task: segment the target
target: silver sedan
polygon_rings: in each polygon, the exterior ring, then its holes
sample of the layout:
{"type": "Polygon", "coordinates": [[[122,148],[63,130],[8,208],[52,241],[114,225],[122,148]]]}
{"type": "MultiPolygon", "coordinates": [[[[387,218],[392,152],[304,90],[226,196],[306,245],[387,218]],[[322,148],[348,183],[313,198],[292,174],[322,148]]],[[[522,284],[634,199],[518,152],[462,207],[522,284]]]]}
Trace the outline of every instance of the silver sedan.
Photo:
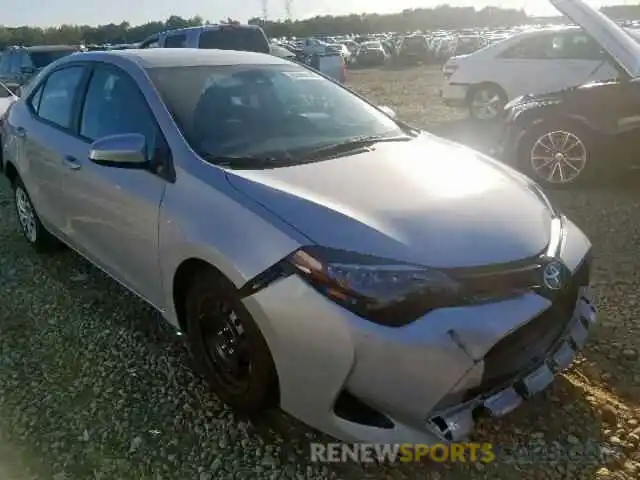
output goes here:
{"type": "Polygon", "coordinates": [[[5,123],[4,170],[14,187],[17,213],[26,240],[41,252],[65,243],[149,303],[188,337],[196,360],[218,396],[236,409],[254,413],[275,405],[336,438],[375,442],[428,442],[464,439],[479,414],[502,416],[548,385],[584,343],[596,316],[588,289],[591,245],[583,233],[551,204],[535,184],[510,168],[469,149],[415,129],[395,119],[391,109],[376,107],[342,86],[296,64],[267,55],[234,51],[153,49],[82,53],[59,60],[40,73],[10,110],[5,123]]]}

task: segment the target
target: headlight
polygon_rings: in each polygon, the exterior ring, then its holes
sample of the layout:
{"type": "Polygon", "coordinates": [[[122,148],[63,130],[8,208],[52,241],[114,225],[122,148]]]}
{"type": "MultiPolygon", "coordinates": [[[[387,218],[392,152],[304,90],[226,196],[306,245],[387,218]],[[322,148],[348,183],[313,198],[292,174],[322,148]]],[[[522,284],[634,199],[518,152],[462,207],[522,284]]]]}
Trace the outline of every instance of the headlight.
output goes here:
{"type": "Polygon", "coordinates": [[[515,98],[509,102],[504,106],[504,110],[509,110],[511,109],[519,103],[525,98],[524,96],[520,96],[515,98]]]}
{"type": "Polygon", "coordinates": [[[305,280],[319,292],[339,305],[361,317],[383,326],[398,327],[406,325],[435,309],[479,304],[504,300],[543,288],[541,280],[542,257],[537,257],[524,265],[521,261],[511,265],[491,267],[454,268],[445,271],[421,266],[417,266],[357,253],[318,247],[305,247],[296,251],[284,261],[289,266],[284,268],[284,275],[290,269],[305,280]]]}
{"type": "Polygon", "coordinates": [[[460,284],[444,273],[437,270],[395,262],[361,254],[314,247],[307,247],[294,253],[289,260],[298,274],[306,280],[317,290],[338,304],[364,318],[385,326],[401,326],[409,323],[433,309],[464,303],[460,296],[460,284]]]}

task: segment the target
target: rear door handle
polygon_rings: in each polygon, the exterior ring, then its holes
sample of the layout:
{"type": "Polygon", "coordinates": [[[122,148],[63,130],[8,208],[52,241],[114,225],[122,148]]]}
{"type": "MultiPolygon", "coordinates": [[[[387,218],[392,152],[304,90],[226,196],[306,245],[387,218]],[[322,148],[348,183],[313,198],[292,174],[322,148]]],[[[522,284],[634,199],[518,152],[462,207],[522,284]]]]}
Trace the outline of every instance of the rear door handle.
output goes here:
{"type": "Polygon", "coordinates": [[[26,136],[26,132],[25,128],[21,127],[17,127],[15,131],[15,135],[19,138],[25,138],[26,136]]]}
{"type": "Polygon", "coordinates": [[[75,157],[71,156],[65,156],[63,160],[64,164],[69,168],[73,170],[81,169],[81,165],[75,157]]]}

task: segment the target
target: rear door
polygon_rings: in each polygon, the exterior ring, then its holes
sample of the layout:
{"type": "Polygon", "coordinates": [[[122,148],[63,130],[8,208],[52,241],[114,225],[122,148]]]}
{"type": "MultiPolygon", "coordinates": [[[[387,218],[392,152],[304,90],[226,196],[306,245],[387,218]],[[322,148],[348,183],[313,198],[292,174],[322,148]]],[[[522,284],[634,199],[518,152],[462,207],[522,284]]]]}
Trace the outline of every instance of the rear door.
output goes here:
{"type": "MultiPolygon", "coordinates": [[[[545,58],[544,47],[550,40],[548,34],[541,33],[536,35],[528,35],[514,40],[513,44],[493,59],[489,60],[482,75],[486,74],[487,78],[501,86],[505,91],[509,99],[528,93],[538,93],[540,89],[546,88],[545,84],[550,81],[546,72],[550,67],[549,59],[545,58]]],[[[472,53],[470,58],[475,57],[472,53]]]]}
{"type": "Polygon", "coordinates": [[[79,93],[88,70],[82,65],[68,65],[53,71],[28,97],[19,114],[11,116],[13,135],[17,144],[13,147],[17,153],[19,167],[23,180],[36,209],[45,224],[63,236],[65,231],[63,206],[61,190],[63,176],[69,168],[73,168],[73,164],[69,162],[69,156],[78,144],[78,140],[74,135],[74,117],[78,104],[79,93]]]}

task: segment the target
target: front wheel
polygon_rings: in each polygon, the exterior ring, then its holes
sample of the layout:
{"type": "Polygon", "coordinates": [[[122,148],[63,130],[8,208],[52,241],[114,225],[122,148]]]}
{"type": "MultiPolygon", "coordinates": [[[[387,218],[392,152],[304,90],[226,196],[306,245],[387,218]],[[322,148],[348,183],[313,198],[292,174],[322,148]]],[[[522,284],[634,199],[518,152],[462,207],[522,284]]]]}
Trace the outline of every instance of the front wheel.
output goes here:
{"type": "Polygon", "coordinates": [[[536,127],[524,137],[519,148],[519,161],[524,172],[540,183],[556,187],[564,187],[586,181],[594,169],[592,164],[593,148],[593,136],[582,126],[571,123],[562,124],[546,123],[536,127]]]}
{"type": "Polygon", "coordinates": [[[273,406],[277,401],[277,376],[273,359],[265,339],[248,311],[244,306],[233,284],[213,269],[201,273],[193,281],[188,291],[186,299],[187,334],[193,355],[198,367],[221,400],[238,411],[247,414],[256,414],[273,406]]]}

